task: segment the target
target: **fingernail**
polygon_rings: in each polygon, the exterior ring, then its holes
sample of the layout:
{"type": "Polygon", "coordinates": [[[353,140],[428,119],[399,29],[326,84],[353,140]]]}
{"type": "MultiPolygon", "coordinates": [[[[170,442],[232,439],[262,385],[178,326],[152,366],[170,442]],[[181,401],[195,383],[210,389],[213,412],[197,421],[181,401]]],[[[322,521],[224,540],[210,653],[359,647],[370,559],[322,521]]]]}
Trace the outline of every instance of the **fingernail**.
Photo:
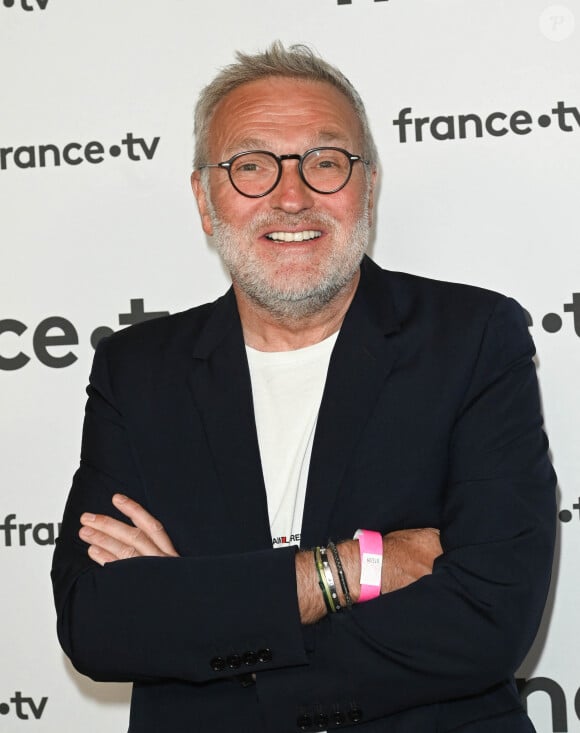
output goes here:
{"type": "Polygon", "coordinates": [[[117,503],[121,504],[127,501],[128,497],[122,494],[115,494],[113,498],[113,500],[117,503]]]}
{"type": "Polygon", "coordinates": [[[83,513],[81,516],[81,522],[94,522],[96,519],[96,515],[92,513],[83,513]]]}
{"type": "Polygon", "coordinates": [[[88,527],[83,527],[79,532],[80,537],[83,538],[87,538],[93,535],[94,534],[94,530],[92,528],[88,527]]]}

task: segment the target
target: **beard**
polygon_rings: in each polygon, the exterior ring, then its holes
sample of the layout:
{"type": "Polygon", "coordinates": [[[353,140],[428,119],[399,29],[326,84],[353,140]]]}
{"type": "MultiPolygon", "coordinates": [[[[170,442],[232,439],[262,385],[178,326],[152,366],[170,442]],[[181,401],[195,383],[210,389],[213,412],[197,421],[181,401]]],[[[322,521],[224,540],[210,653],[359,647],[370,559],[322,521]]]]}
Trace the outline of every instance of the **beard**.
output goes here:
{"type": "MultiPolygon", "coordinates": [[[[241,230],[221,220],[211,204],[209,210],[212,223],[214,244],[233,280],[248,298],[266,311],[277,320],[299,320],[313,315],[330,303],[352,280],[358,270],[369,240],[370,228],[367,211],[368,194],[362,203],[360,216],[348,230],[338,224],[334,218],[325,212],[290,215],[267,213],[257,216],[252,223],[252,232],[241,230]],[[239,245],[244,240],[252,242],[252,235],[260,231],[273,231],[299,227],[302,223],[305,229],[322,229],[333,242],[331,250],[322,252],[317,262],[310,265],[293,267],[292,262],[288,263],[283,249],[279,250],[280,257],[264,258],[251,243],[247,248],[239,245]]],[[[284,248],[283,244],[272,243],[273,247],[284,248]]]]}

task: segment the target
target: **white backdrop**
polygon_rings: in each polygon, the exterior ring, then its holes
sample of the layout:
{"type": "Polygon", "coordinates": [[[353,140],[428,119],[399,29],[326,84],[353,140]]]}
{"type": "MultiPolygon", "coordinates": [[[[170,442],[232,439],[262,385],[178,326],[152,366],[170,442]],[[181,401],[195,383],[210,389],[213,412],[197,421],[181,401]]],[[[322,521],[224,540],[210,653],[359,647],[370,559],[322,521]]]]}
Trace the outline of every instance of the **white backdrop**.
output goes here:
{"type": "Polygon", "coordinates": [[[0,4],[0,540],[1,601],[0,730],[117,732],[127,729],[129,686],[98,684],[76,675],[58,647],[48,574],[54,538],[78,456],[85,387],[92,357],[91,336],[98,327],[118,328],[145,311],[175,311],[215,298],[228,284],[217,257],[201,233],[188,181],[192,151],[191,119],[195,97],[217,68],[233,61],[233,49],[258,50],[274,39],[308,43],[346,72],[365,99],[383,161],[373,256],[382,266],[489,287],[515,296],[531,314],[547,425],[560,482],[560,538],[553,592],[538,641],[518,676],[529,679],[527,705],[539,733],[578,730],[580,714],[577,619],[580,528],[580,460],[577,448],[580,423],[580,273],[578,196],[580,189],[580,0],[555,5],[543,0],[262,0],[249,2],[162,0],[4,0],[0,4]]]}

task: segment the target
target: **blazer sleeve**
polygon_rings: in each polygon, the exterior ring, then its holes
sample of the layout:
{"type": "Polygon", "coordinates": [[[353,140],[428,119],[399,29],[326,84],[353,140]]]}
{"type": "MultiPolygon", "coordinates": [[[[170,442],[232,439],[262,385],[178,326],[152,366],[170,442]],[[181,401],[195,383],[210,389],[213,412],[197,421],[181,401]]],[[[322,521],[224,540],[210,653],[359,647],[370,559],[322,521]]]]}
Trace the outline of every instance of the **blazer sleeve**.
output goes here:
{"type": "Polygon", "coordinates": [[[450,445],[449,473],[440,526],[444,554],[436,561],[433,573],[407,587],[324,619],[318,626],[308,668],[283,670],[257,677],[262,700],[273,722],[283,689],[291,689],[301,702],[315,701],[331,711],[338,701],[352,701],[366,722],[410,708],[479,694],[511,678],[533,642],[541,617],[549,585],[555,535],[555,477],[547,453],[533,356],[534,348],[519,304],[502,297],[489,318],[469,385],[457,415],[450,445]]]}
{"type": "Polygon", "coordinates": [[[269,550],[236,554],[173,558],[137,558],[110,563],[101,568],[87,556],[88,546],[79,539],[80,515],[85,511],[107,514],[128,522],[111,504],[112,494],[122,491],[147,507],[144,483],[132,454],[131,442],[109,378],[108,338],[97,349],[91,374],[84,423],[80,466],[74,477],[53,559],[52,574],[59,641],[76,668],[93,679],[107,681],[133,681],[157,679],[181,679],[202,682],[307,662],[297,602],[294,549],[273,552],[269,550]]]}

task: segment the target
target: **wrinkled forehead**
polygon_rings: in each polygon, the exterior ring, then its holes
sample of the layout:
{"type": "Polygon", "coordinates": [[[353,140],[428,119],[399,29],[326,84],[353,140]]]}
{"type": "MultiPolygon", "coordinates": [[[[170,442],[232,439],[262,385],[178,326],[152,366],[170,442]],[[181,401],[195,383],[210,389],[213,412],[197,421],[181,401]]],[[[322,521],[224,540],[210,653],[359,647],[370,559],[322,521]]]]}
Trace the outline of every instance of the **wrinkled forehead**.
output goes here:
{"type": "Polygon", "coordinates": [[[241,150],[264,149],[279,153],[289,152],[302,152],[310,147],[329,145],[345,148],[354,153],[360,147],[362,135],[360,122],[352,103],[343,92],[328,82],[282,77],[269,77],[242,84],[224,96],[216,106],[210,122],[208,140],[212,154],[226,158],[241,150]]]}

